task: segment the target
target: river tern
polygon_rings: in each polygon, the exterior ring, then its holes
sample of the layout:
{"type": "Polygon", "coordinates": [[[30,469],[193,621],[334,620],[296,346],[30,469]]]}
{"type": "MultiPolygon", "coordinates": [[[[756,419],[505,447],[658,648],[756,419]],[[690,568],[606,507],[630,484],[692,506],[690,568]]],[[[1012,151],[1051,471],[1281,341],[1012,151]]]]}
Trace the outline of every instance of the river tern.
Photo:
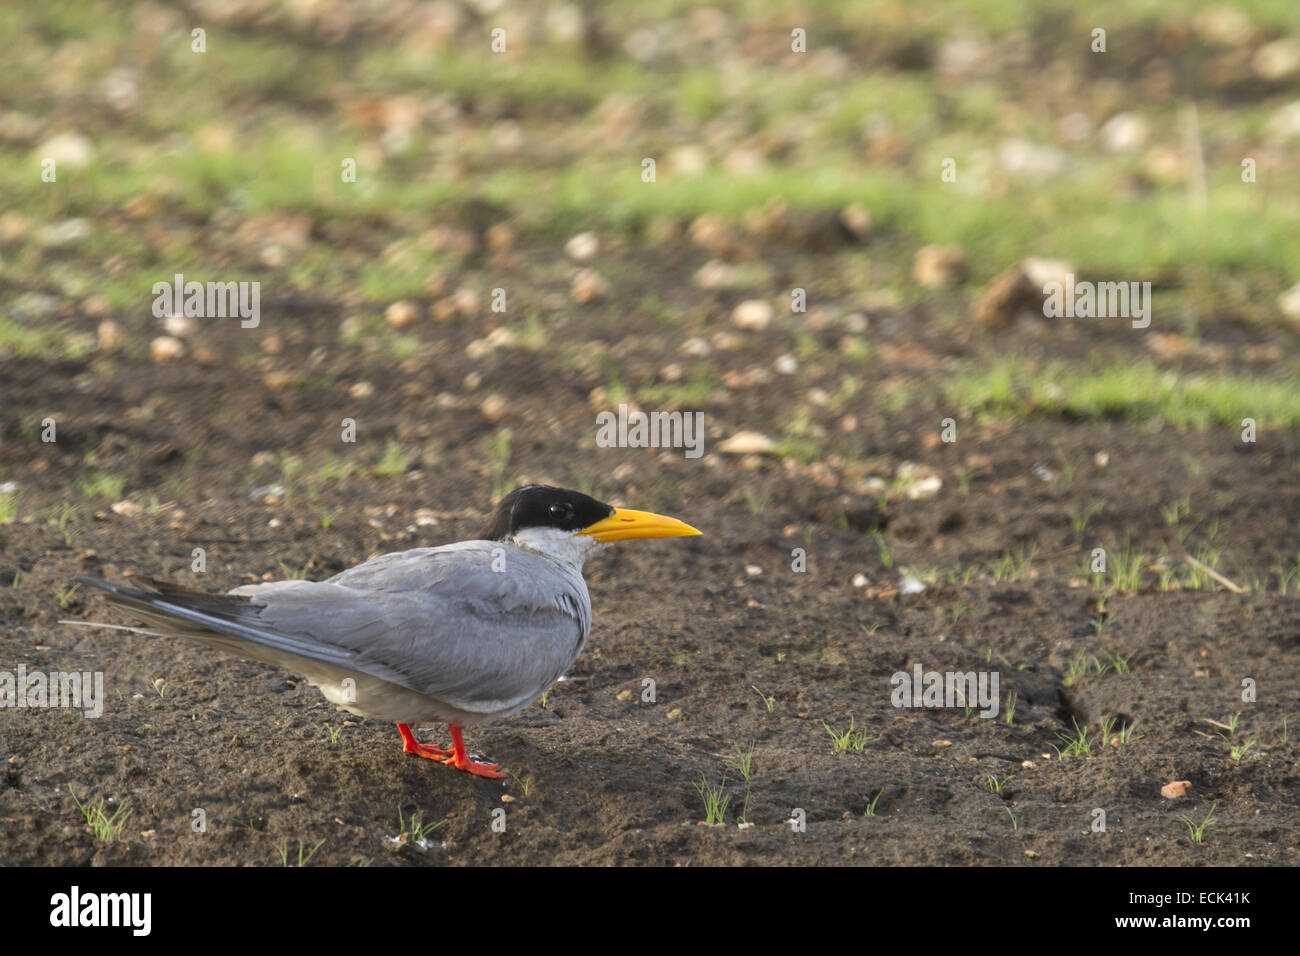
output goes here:
{"type": "Polygon", "coordinates": [[[226,594],[207,594],[149,578],[132,587],[83,576],[76,580],[107,593],[109,602],[128,609],[150,625],[123,629],[153,635],[181,636],[216,649],[299,672],[330,701],[355,715],[396,722],[406,751],[482,777],[500,778],[499,766],[469,759],[461,728],[515,715],[539,698],[578,659],[592,627],[592,609],[582,570],[586,557],[612,543],[632,539],[699,535],[700,531],[676,519],[647,512],[615,508],[577,491],[529,484],[506,495],[480,539],[381,555],[323,581],[289,580],[237,587],[226,594]],[[453,746],[450,750],[417,742],[410,726],[447,722],[453,746]]]}

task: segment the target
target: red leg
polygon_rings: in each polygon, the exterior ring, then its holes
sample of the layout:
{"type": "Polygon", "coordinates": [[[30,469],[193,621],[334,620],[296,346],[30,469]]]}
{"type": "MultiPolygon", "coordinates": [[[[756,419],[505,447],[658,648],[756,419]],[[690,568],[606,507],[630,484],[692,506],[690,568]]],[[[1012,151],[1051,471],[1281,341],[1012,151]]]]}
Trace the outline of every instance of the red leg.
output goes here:
{"type": "Polygon", "coordinates": [[[453,752],[438,747],[417,742],[408,725],[398,723],[397,727],[402,736],[404,747],[404,753],[411,753],[422,757],[442,761],[446,758],[453,756],[453,752]]]}
{"type": "Polygon", "coordinates": [[[448,724],[449,729],[452,739],[454,752],[442,762],[478,776],[495,779],[505,778],[506,773],[497,772],[500,765],[475,762],[468,757],[463,740],[461,726],[454,724],[448,724]]]}

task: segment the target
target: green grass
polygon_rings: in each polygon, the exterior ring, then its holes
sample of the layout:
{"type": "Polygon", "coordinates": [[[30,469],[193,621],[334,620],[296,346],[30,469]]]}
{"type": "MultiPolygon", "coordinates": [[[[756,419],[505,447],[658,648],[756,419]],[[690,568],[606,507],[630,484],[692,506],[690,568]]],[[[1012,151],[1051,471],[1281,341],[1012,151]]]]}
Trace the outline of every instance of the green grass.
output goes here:
{"type": "Polygon", "coordinates": [[[890,544],[888,536],[879,529],[871,531],[871,538],[882,566],[886,569],[892,569],[894,562],[892,548],[890,544]]]}
{"type": "Polygon", "coordinates": [[[1070,508],[1067,513],[1070,520],[1071,526],[1076,533],[1082,533],[1093,518],[1100,514],[1106,506],[1106,502],[1102,500],[1096,500],[1081,508],[1070,508]]]}
{"type": "Polygon", "coordinates": [[[1005,550],[992,567],[993,576],[998,582],[1016,581],[1028,579],[1033,559],[1037,553],[1037,546],[1017,548],[1014,552],[1005,550]]]}
{"type": "Polygon", "coordinates": [[[96,471],[82,483],[82,493],[87,498],[94,499],[98,498],[113,501],[121,500],[126,484],[126,480],[124,476],[108,474],[96,471]]]}
{"type": "Polygon", "coordinates": [[[65,333],[56,328],[44,327],[33,327],[22,324],[0,313],[0,353],[11,352],[21,358],[40,358],[48,360],[56,360],[70,354],[70,348],[65,333]]]}
{"type": "Polygon", "coordinates": [[[402,809],[399,804],[399,841],[404,835],[409,835],[409,839],[417,844],[422,846],[426,843],[431,834],[447,822],[445,818],[441,820],[429,822],[422,822],[422,811],[415,811],[409,820],[404,817],[402,809]]]}
{"type": "MultiPolygon", "coordinates": [[[[323,844],[326,840],[322,839],[308,850],[302,841],[298,839],[298,846],[297,861],[295,865],[300,868],[305,867],[323,844]]],[[[286,837],[279,848],[279,853],[282,867],[290,867],[288,841],[286,837]]]]}
{"type": "Polygon", "coordinates": [[[949,398],[967,409],[984,411],[998,416],[1027,417],[1034,414],[1054,414],[1072,418],[1148,421],[1157,419],[1179,428],[1204,429],[1218,424],[1238,428],[1243,418],[1254,418],[1260,428],[1300,426],[1300,401],[1296,401],[1296,382],[1221,374],[1197,375],[1161,370],[1148,360],[1092,368],[1055,362],[1039,368],[1022,358],[1006,358],[960,376],[948,390],[949,398]]]}
{"type": "Polygon", "coordinates": [[[1133,551],[1127,543],[1123,549],[1111,552],[1109,556],[1112,584],[1116,592],[1123,594],[1136,593],[1142,586],[1142,570],[1146,559],[1142,553],[1133,551]]]}
{"type": "Polygon", "coordinates": [[[1073,731],[1056,732],[1056,736],[1064,743],[1064,747],[1053,746],[1059,757],[1078,756],[1090,757],[1098,743],[1097,739],[1092,737],[1088,728],[1079,726],[1076,720],[1072,718],[1073,731]]]}
{"type": "Polygon", "coordinates": [[[1008,782],[1012,779],[1014,775],[1008,775],[1007,777],[999,779],[993,774],[986,774],[985,783],[988,789],[992,792],[1000,796],[1003,794],[1003,789],[1008,782]]]}
{"type": "Polygon", "coordinates": [[[1190,587],[1197,590],[1213,590],[1219,585],[1208,570],[1218,570],[1218,566],[1222,552],[1207,545],[1202,545],[1194,556],[1203,567],[1195,565],[1188,565],[1187,580],[1190,587]]]}
{"type": "Polygon", "coordinates": [[[1213,815],[1218,803],[1214,803],[1204,818],[1198,823],[1186,815],[1182,815],[1178,818],[1186,825],[1191,839],[1197,845],[1203,844],[1205,835],[1208,829],[1220,821],[1213,815]]]}
{"type": "Polygon", "coordinates": [[[1173,526],[1177,525],[1190,514],[1190,500],[1187,496],[1161,508],[1161,514],[1166,526],[1173,526]]]}
{"type": "Polygon", "coordinates": [[[742,749],[739,744],[734,744],[734,756],[727,761],[740,775],[745,783],[745,790],[740,811],[738,817],[738,822],[747,824],[753,768],[754,744],[752,740],[746,749],[742,749]]]}
{"type": "Polygon", "coordinates": [[[410,466],[412,458],[398,441],[390,440],[386,445],[383,454],[373,468],[373,472],[376,476],[392,478],[404,475],[410,466]]]}
{"type": "Polygon", "coordinates": [[[12,492],[4,492],[0,494],[0,525],[11,523],[17,519],[18,515],[18,497],[16,493],[12,492]]]}
{"type": "Polygon", "coordinates": [[[726,779],[725,774],[720,783],[715,786],[710,784],[703,774],[695,786],[704,803],[706,817],[704,823],[711,825],[723,823],[732,798],[726,791],[726,779]]]}
{"type": "Polygon", "coordinates": [[[872,741],[877,738],[870,737],[865,729],[855,729],[855,721],[851,715],[849,728],[841,732],[824,722],[824,727],[832,739],[835,751],[839,752],[848,750],[861,751],[872,741]]]}
{"type": "Polygon", "coordinates": [[[79,534],[83,519],[79,510],[74,506],[65,502],[58,508],[56,513],[47,518],[47,524],[57,526],[66,546],[71,547],[79,534]]]}
{"type": "Polygon", "coordinates": [[[80,802],[69,783],[69,790],[78,809],[99,842],[114,842],[120,839],[127,821],[133,812],[126,804],[119,805],[110,815],[102,798],[96,805],[80,802]]]}

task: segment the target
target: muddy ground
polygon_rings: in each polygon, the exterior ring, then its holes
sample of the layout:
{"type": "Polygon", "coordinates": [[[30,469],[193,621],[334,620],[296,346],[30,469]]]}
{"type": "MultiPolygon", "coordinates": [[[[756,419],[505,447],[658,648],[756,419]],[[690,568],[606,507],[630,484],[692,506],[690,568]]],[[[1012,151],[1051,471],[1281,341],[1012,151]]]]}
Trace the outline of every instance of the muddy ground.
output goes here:
{"type": "MultiPolygon", "coordinates": [[[[1248,447],[1230,430],[1183,433],[1126,424],[1032,420],[1002,427],[973,427],[952,446],[927,442],[938,414],[916,406],[881,415],[871,387],[897,365],[829,359],[821,380],[831,387],[849,370],[864,386],[842,411],[860,424],[835,442],[874,462],[914,462],[944,478],[935,497],[885,501],[857,491],[843,463],[784,463],[768,457],[594,447],[593,379],[561,367],[545,347],[470,360],[449,329],[426,357],[401,364],[338,352],[332,315],[280,315],[244,336],[212,329],[213,364],[200,367],[102,357],[52,368],[10,359],[3,364],[6,406],[19,421],[55,417],[59,441],[34,447],[6,434],[5,466],[26,468],[25,503],[51,519],[4,525],[0,597],[4,661],[34,669],[102,670],[108,699],[97,721],[59,710],[0,711],[7,776],[0,800],[7,863],[279,864],[281,848],[316,847],[313,864],[608,863],[1172,864],[1293,862],[1297,837],[1294,690],[1300,683],[1300,598],[1271,591],[1160,590],[1149,568],[1141,591],[1110,598],[1099,634],[1095,593],[1081,570],[1094,545],[1175,543],[1159,504],[1190,497],[1195,523],[1214,524],[1225,554],[1271,554],[1297,525],[1296,435],[1282,433],[1248,447]],[[573,486],[585,474],[602,498],[676,514],[705,530],[701,539],[623,544],[588,563],[596,624],[587,652],[546,701],[505,724],[469,731],[470,746],[511,770],[505,784],[475,779],[402,754],[394,727],[348,720],[294,675],[168,640],[61,626],[60,619],[123,620],[80,590],[61,598],[75,574],[155,574],[213,591],[287,573],[323,577],[378,552],[472,537],[491,504],[491,436],[509,426],[511,473],[573,486]],[[367,472],[250,503],[250,490],[281,482],[280,466],[259,453],[363,454],[393,438],[425,451],[403,474],[383,477],[367,472]],[[891,707],[891,674],[924,670],[998,670],[1003,701],[998,720],[954,710],[891,707]],[[61,531],[54,516],[83,479],[85,455],[135,489],[159,489],[142,514],[116,514],[105,500],[61,531]],[[276,367],[327,366],[337,388],[273,390],[246,359],[272,333],[294,343],[274,357],[276,367]],[[119,841],[99,843],[81,822],[70,791],[109,800],[132,811],[119,841]],[[1059,735],[1109,717],[1131,725],[1136,740],[1062,759],[1059,735]],[[443,397],[472,373],[508,404],[497,427],[443,397]],[[722,782],[734,797],[724,826],[706,827],[697,781],[722,782]],[[399,811],[441,821],[427,850],[396,844],[399,811]],[[996,581],[990,569],[1006,549],[1038,548],[1024,579],[996,581]],[[899,594],[900,568],[972,569],[968,575],[933,575],[922,594],[899,594]],[[1066,684],[1069,660],[1127,658],[1129,673],[1088,673],[1066,684]],[[746,829],[736,826],[746,787],[729,761],[754,744],[746,829]],[[851,723],[871,740],[838,753],[825,725],[844,731],[851,723]],[[1197,846],[1179,816],[1201,819],[1213,807],[1218,822],[1197,846]],[[1076,534],[1069,513],[1101,498],[1110,504],[1076,534]],[[336,423],[355,416],[365,441],[341,446],[336,423]],[[1162,799],[1162,784],[1190,780],[1186,798],[1162,799]],[[355,381],[380,382],[369,399],[347,397],[355,381]],[[1230,757],[1231,738],[1256,741],[1239,761],[1230,757]],[[1258,702],[1241,703],[1243,678],[1257,681],[1258,702]],[[206,574],[191,573],[193,548],[207,553],[206,574]],[[1089,832],[1096,807],[1106,811],[1106,833],[1089,832]],[[207,833],[191,832],[194,809],[206,812],[207,833]],[[885,532],[893,548],[888,569],[876,543],[885,532]],[[806,550],[806,572],[792,571],[794,548],[806,550]],[[1235,735],[1213,724],[1242,713],[1235,735]],[[806,833],[788,823],[797,807],[806,813],[806,833]],[[644,679],[655,681],[655,702],[641,701],[644,679]],[[1019,697],[1010,726],[1004,708],[1011,690],[1019,697]],[[505,809],[505,833],[492,830],[495,809],[505,809]],[[977,463],[964,494],[957,477],[977,463]]],[[[792,400],[790,387],[776,381],[750,388],[744,407],[704,404],[711,442],[737,429],[774,430],[766,409],[792,400]]],[[[612,344],[649,370],[674,359],[678,342],[631,315],[612,344]]],[[[720,376],[781,350],[787,331],[773,328],[713,361],[720,376]]],[[[927,365],[924,315],[911,315],[878,340],[927,365]]],[[[647,271],[673,286],[670,263],[647,271]]],[[[549,340],[573,333],[557,316],[549,340]]]]}
{"type": "MultiPolygon", "coordinates": [[[[1280,320],[1276,296],[1293,281],[1274,242],[1294,195],[1277,175],[1236,218],[1184,219],[1186,182],[1136,171],[1182,157],[1174,91],[1202,99],[1217,203],[1282,100],[1281,82],[1251,80],[1252,55],[1285,28],[1213,20],[1189,35],[1179,12],[1137,25],[1113,61],[1087,61],[1062,31],[996,19],[978,44],[941,45],[944,14],[912,30],[905,3],[882,29],[830,4],[822,31],[845,45],[795,77],[813,97],[851,81],[858,97],[926,83],[941,53],[983,75],[940,81],[934,122],[912,109],[917,129],[824,108],[804,140],[804,102],[698,79],[722,50],[761,77],[768,48],[788,45],[789,23],[776,13],[724,17],[677,11],[689,42],[627,72],[617,51],[641,14],[635,4],[580,33],[581,52],[540,42],[504,74],[471,75],[470,41],[491,25],[475,14],[413,32],[399,19],[295,21],[301,10],[216,23],[210,61],[188,60],[189,6],[144,4],[95,39],[76,18],[32,12],[31,96],[0,117],[0,147],[24,158],[61,123],[85,131],[105,166],[25,197],[0,236],[0,672],[101,671],[106,695],[96,720],[66,708],[0,708],[0,863],[5,865],[412,866],[483,864],[1296,865],[1300,833],[1300,416],[1285,398],[1262,410],[1256,440],[1243,442],[1240,403],[1226,386],[1203,421],[1183,421],[1155,392],[1193,380],[1295,384],[1298,325],[1280,320]],[[673,514],[704,531],[700,538],[620,544],[587,563],[596,626],[569,678],[514,720],[466,731],[468,746],[510,771],[507,781],[482,780],[403,754],[394,726],[349,718],[294,674],[170,640],[61,623],[132,620],[72,583],[75,575],[164,577],[208,592],[289,576],[322,579],[378,553],[474,537],[498,497],[525,480],[579,488],[615,504],[673,514]],[[1057,145],[1073,162],[1047,182],[999,172],[967,192],[939,193],[938,159],[994,135],[1053,137],[1060,117],[1085,112],[1095,128],[1131,101],[1154,115],[1148,152],[1115,159],[1093,132],[1057,145]],[[1121,320],[1045,319],[1032,301],[986,305],[996,275],[1028,256],[1076,256],[1094,278],[1155,277],[1161,309],[1146,333],[1121,320]],[[1063,368],[1148,369],[1151,391],[1077,406],[970,382],[1009,357],[1041,385],[1063,368]],[[262,281],[261,320],[155,318],[149,288],[180,270],[203,280],[262,281]],[[598,447],[596,414],[620,405],[704,414],[704,451],[598,447]],[[998,674],[997,716],[962,707],[894,707],[891,676],[921,670],[998,674]],[[714,179],[648,213],[636,172],[658,129],[666,146],[707,143],[714,179]],[[621,146],[637,123],[625,205],[576,188],[561,172],[621,146]],[[1151,202],[1174,195],[1170,245],[1117,267],[1135,232],[1097,223],[1130,214],[1140,235],[1151,202]],[[320,187],[337,177],[338,153],[381,168],[380,203],[320,187]],[[917,250],[943,237],[949,207],[964,246],[950,275],[916,276],[917,250]],[[809,192],[821,123],[850,177],[809,192]],[[136,104],[116,75],[107,110],[98,80],[141,50],[136,104]],[[37,60],[63,49],[66,83],[45,89],[37,60]],[[1049,38],[1062,69],[1025,54],[1025,29],[1049,38]],[[722,196],[757,154],[776,172],[722,196]],[[1206,262],[1170,263],[1169,249],[1204,238],[1206,262]],[[1213,243],[1216,228],[1265,237],[1249,248],[1213,243]],[[720,824],[704,824],[710,787],[730,797],[720,824]],[[855,163],[878,177],[864,218],[855,163]],[[584,229],[599,237],[590,255],[565,243],[584,229]],[[429,89],[423,62],[453,64],[429,89]],[[808,290],[809,311],[789,310],[794,287],[808,290]],[[508,311],[490,310],[494,288],[509,290],[508,311]],[[452,179],[420,194],[428,169],[452,179]],[[1050,233],[1009,217],[1052,218],[1050,233]]],[[[1294,171],[1294,154],[1278,147],[1260,167],[1294,171]]],[[[663,163],[665,184],[694,160],[663,163]]]]}

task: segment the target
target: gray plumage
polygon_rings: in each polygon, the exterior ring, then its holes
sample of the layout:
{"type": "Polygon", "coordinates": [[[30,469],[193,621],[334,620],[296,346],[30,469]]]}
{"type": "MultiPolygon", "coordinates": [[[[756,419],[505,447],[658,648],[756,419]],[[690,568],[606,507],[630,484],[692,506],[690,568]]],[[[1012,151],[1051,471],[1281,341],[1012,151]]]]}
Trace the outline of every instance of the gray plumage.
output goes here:
{"type": "MultiPolygon", "coordinates": [[[[328,699],[354,714],[396,722],[405,753],[434,760],[481,777],[503,779],[498,765],[472,760],[463,741],[462,726],[514,715],[541,696],[578,658],[590,632],[593,612],[581,569],[588,556],[618,540],[699,535],[699,531],[676,519],[647,512],[615,508],[577,491],[527,484],[504,496],[480,539],[380,556],[322,582],[290,581],[241,586],[224,595],[210,595],[148,578],[140,588],[83,577],[78,579],[167,633],[305,675],[328,699]],[[408,725],[446,721],[453,742],[451,750],[417,742],[408,725]]],[[[129,627],[129,631],[157,635],[157,630],[129,627]]]]}
{"type": "Polygon", "coordinates": [[[89,578],[77,579],[108,592],[110,601],[133,609],[154,624],[205,645],[301,673],[331,701],[360,716],[411,724],[441,721],[466,725],[509,716],[525,708],[566,672],[580,654],[591,629],[591,606],[580,565],[505,541],[477,540],[382,555],[321,582],[287,581],[238,587],[225,596],[202,594],[159,582],[149,582],[149,589],[128,588],[89,578]],[[353,697],[343,681],[354,680],[353,697]]]}

